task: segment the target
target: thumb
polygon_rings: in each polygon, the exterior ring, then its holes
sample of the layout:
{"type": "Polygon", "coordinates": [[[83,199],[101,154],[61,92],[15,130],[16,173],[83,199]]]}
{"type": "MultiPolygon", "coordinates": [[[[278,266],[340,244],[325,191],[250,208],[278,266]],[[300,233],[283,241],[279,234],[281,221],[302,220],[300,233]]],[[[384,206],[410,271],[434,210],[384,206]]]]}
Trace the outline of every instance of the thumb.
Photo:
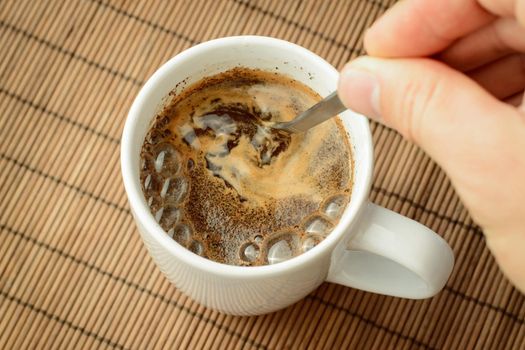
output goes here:
{"type": "Polygon", "coordinates": [[[370,118],[380,122],[400,132],[403,136],[419,145],[453,177],[456,167],[455,162],[460,162],[471,156],[474,150],[487,148],[489,142],[498,142],[493,130],[511,126],[512,122],[500,123],[504,115],[512,115],[511,119],[515,119],[517,112],[505,104],[495,99],[472,80],[460,73],[437,61],[425,58],[413,59],[381,59],[364,56],[347,64],[341,73],[338,91],[340,98],[347,107],[370,118]]]}
{"type": "Polygon", "coordinates": [[[522,154],[525,147],[525,113],[496,99],[469,78],[439,62],[429,59],[385,59],[362,57],[348,64],[341,73],[338,91],[340,98],[347,107],[395,129],[425,150],[445,171],[476,222],[481,225],[486,235],[487,242],[504,272],[521,290],[525,292],[525,276],[523,252],[525,241],[523,230],[525,183],[522,178],[525,173],[525,159],[522,154]]]}

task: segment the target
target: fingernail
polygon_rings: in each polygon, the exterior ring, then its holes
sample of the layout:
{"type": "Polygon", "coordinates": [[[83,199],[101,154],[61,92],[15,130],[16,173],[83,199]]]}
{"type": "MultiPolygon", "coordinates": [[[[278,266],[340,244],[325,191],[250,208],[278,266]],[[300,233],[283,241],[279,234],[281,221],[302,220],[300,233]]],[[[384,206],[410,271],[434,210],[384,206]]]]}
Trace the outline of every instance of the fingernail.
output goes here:
{"type": "Polygon", "coordinates": [[[375,120],[380,120],[380,85],[378,79],[370,72],[346,66],[341,73],[339,80],[338,94],[345,106],[352,110],[375,120]]]}

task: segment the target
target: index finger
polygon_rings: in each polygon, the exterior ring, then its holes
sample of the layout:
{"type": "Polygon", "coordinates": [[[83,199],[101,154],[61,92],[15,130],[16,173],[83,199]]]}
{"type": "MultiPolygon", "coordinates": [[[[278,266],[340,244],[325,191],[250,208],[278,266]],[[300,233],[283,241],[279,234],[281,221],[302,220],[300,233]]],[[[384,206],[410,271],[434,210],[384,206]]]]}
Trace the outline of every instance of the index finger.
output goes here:
{"type": "Polygon", "coordinates": [[[491,22],[495,17],[487,11],[475,0],[402,0],[389,10],[367,31],[364,40],[366,50],[370,55],[386,57],[415,57],[432,55],[444,49],[457,39],[491,22]]]}

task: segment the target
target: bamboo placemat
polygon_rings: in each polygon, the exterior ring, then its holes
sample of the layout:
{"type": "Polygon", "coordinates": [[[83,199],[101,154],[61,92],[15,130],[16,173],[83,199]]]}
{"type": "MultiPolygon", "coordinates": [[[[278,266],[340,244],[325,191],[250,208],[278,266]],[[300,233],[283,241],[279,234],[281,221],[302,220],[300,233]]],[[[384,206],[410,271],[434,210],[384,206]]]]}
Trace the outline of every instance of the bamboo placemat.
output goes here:
{"type": "Polygon", "coordinates": [[[119,162],[119,141],[126,114],[141,85],[166,59],[203,40],[238,34],[260,34],[286,39],[311,49],[339,68],[349,59],[363,53],[361,41],[363,32],[394,0],[274,1],[223,0],[135,1],[114,0],[30,1],[0,1],[0,349],[108,348],[129,349],[188,348],[321,348],[332,349],[347,348],[512,349],[525,348],[525,298],[502,276],[484,243],[483,236],[459,201],[445,175],[420,150],[404,141],[394,132],[372,124],[376,157],[372,201],[420,221],[442,235],[454,249],[457,265],[446,287],[437,297],[422,301],[410,301],[367,293],[326,283],[304,300],[280,312],[258,317],[232,317],[204,308],[183,295],[164,278],[148,256],[132,221],[121,181],[119,162]]]}

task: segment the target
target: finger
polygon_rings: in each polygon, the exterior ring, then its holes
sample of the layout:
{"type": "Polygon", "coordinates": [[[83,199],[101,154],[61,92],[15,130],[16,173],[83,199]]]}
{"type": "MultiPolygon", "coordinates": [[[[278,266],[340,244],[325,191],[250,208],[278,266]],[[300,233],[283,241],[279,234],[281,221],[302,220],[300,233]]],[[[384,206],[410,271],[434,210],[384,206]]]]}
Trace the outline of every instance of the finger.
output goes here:
{"type": "Polygon", "coordinates": [[[370,55],[385,57],[411,57],[431,55],[441,51],[457,39],[491,22],[495,18],[481,7],[476,0],[465,0],[461,1],[453,0],[406,0],[397,3],[368,30],[364,39],[365,48],[370,55]]]}
{"type": "Polygon", "coordinates": [[[524,91],[522,91],[504,100],[504,102],[515,107],[518,107],[522,105],[524,101],[524,91]]]}
{"type": "Polygon", "coordinates": [[[491,63],[468,73],[469,77],[475,81],[498,99],[505,99],[523,90],[525,86],[525,54],[514,54],[491,63]]]}
{"type": "Polygon", "coordinates": [[[439,54],[438,58],[445,63],[454,68],[463,71],[468,71],[477,68],[514,52],[525,52],[525,27],[521,26],[515,19],[505,18],[507,19],[499,19],[494,22],[467,36],[458,40],[443,52],[439,54]]]}

